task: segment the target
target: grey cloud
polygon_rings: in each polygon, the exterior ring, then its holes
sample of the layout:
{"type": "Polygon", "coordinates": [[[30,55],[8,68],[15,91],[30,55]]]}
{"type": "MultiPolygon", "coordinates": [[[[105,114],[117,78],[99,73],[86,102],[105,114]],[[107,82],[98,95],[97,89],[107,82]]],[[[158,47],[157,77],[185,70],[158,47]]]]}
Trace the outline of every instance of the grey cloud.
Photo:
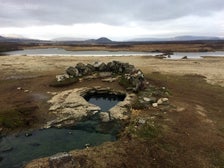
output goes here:
{"type": "Polygon", "coordinates": [[[185,16],[192,15],[203,16],[207,16],[213,13],[224,9],[224,0],[152,0],[88,0],[82,0],[78,1],[74,0],[6,0],[0,0],[0,27],[15,26],[41,25],[60,24],[65,25],[79,23],[94,23],[98,22],[108,24],[124,24],[127,22],[141,22],[160,21],[179,18],[185,16]]]}

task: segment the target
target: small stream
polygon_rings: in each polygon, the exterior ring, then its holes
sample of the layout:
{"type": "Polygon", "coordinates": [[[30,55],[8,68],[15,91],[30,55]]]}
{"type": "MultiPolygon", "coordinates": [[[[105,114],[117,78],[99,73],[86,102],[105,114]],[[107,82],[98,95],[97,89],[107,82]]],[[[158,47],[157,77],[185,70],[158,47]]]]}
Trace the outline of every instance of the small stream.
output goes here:
{"type": "MultiPolygon", "coordinates": [[[[116,141],[116,136],[119,132],[121,128],[121,124],[116,121],[104,123],[99,121],[98,117],[94,116],[87,120],[78,123],[72,127],[59,129],[55,128],[46,129],[40,130],[36,130],[32,132],[26,133],[22,133],[14,135],[10,135],[0,138],[0,167],[9,168],[18,167],[22,167],[26,163],[34,159],[42,157],[50,156],[57,153],[62,152],[67,152],[71,150],[78,149],[84,149],[87,144],[91,146],[96,146],[108,141],[116,141]]],[[[106,112],[112,107],[124,99],[124,97],[112,95],[95,95],[90,96],[86,96],[88,101],[101,107],[101,110],[106,112]]]]}

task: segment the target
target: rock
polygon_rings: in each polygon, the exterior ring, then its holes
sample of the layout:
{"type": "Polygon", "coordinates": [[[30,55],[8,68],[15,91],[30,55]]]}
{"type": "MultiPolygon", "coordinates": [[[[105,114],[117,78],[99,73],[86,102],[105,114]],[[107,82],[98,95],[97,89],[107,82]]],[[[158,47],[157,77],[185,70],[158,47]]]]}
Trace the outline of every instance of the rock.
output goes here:
{"type": "Polygon", "coordinates": [[[17,90],[22,90],[22,87],[17,87],[17,90]]]}
{"type": "Polygon", "coordinates": [[[100,72],[107,71],[107,65],[105,63],[101,63],[98,68],[98,69],[100,72]]]}
{"type": "Polygon", "coordinates": [[[162,98],[163,103],[164,102],[166,102],[170,99],[166,98],[162,98]]]}
{"type": "Polygon", "coordinates": [[[25,93],[31,92],[28,90],[24,90],[24,94],[25,93]]]}
{"type": "Polygon", "coordinates": [[[187,58],[189,57],[185,56],[180,59],[189,59],[187,58]]]}
{"type": "Polygon", "coordinates": [[[157,98],[155,97],[150,97],[150,103],[156,103],[157,102],[157,98]]]}
{"type": "Polygon", "coordinates": [[[108,70],[112,72],[114,71],[115,62],[113,60],[112,62],[108,62],[107,65],[108,70]]]}
{"type": "Polygon", "coordinates": [[[159,100],[158,98],[157,104],[159,105],[163,104],[163,102],[161,98],[159,100]]]}
{"type": "Polygon", "coordinates": [[[110,72],[100,72],[99,75],[99,77],[103,78],[107,77],[111,77],[112,73],[110,72]]]}
{"type": "Polygon", "coordinates": [[[127,73],[131,73],[135,71],[137,69],[133,66],[135,65],[131,65],[127,63],[125,64],[124,65],[124,72],[127,73]]]}
{"type": "Polygon", "coordinates": [[[108,112],[100,112],[99,115],[102,122],[109,122],[110,121],[110,117],[108,112]]]}
{"type": "Polygon", "coordinates": [[[92,64],[95,69],[98,70],[99,68],[102,63],[103,62],[96,62],[98,61],[95,62],[92,64]]]}
{"type": "Polygon", "coordinates": [[[96,106],[91,106],[87,107],[88,114],[89,113],[96,113],[100,111],[102,109],[100,107],[96,106]]]}
{"type": "Polygon", "coordinates": [[[62,74],[64,75],[56,75],[56,78],[57,82],[61,82],[69,78],[70,77],[66,74],[62,74]]]}
{"type": "Polygon", "coordinates": [[[93,65],[89,64],[87,64],[86,67],[93,72],[95,71],[95,67],[93,65]]]}
{"type": "Polygon", "coordinates": [[[151,99],[146,97],[145,97],[142,99],[146,102],[150,102],[151,99]]]}
{"type": "Polygon", "coordinates": [[[76,68],[77,68],[79,72],[79,76],[81,76],[85,75],[90,74],[92,70],[89,68],[87,67],[89,66],[84,66],[86,65],[82,63],[78,63],[76,66],[76,68]]]}
{"type": "Polygon", "coordinates": [[[70,67],[66,69],[66,73],[70,76],[74,77],[78,77],[79,75],[79,70],[77,68],[73,67],[70,66],[70,67]]]}
{"type": "Polygon", "coordinates": [[[153,103],[152,105],[154,108],[158,107],[158,104],[157,103],[153,103]]]}
{"type": "Polygon", "coordinates": [[[75,161],[72,156],[71,154],[67,153],[57,153],[59,154],[54,155],[49,158],[49,166],[52,168],[57,168],[61,167],[59,168],[75,167],[78,166],[75,163],[75,161]]]}
{"type": "Polygon", "coordinates": [[[80,71],[84,70],[86,68],[85,64],[84,64],[80,62],[81,63],[77,63],[75,67],[76,68],[80,71]]]}
{"type": "Polygon", "coordinates": [[[141,119],[138,120],[138,124],[145,124],[146,122],[146,120],[141,118],[141,119]]]}
{"type": "Polygon", "coordinates": [[[159,100],[158,98],[157,104],[160,105],[168,102],[168,98],[160,98],[159,100]]]}
{"type": "Polygon", "coordinates": [[[25,133],[26,138],[27,137],[32,136],[32,133],[25,133]]]}
{"type": "Polygon", "coordinates": [[[85,148],[88,149],[91,145],[87,143],[86,145],[85,143],[85,148]]]}
{"type": "Polygon", "coordinates": [[[105,78],[107,79],[102,79],[103,82],[113,82],[117,80],[117,78],[105,78]]]}

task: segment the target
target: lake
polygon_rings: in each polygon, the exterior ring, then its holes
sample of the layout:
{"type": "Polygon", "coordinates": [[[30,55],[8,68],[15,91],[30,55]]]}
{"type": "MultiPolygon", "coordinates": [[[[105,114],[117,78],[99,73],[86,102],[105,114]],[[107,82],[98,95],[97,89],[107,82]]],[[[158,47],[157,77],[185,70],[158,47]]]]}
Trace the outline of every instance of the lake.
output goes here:
{"type": "Polygon", "coordinates": [[[202,58],[204,56],[216,56],[214,57],[224,56],[224,51],[216,51],[214,52],[174,52],[172,56],[171,54],[171,59],[179,59],[184,57],[185,56],[186,56],[191,59],[198,58],[202,58]]]}
{"type": "MultiPolygon", "coordinates": [[[[124,51],[71,51],[65,50],[61,48],[48,48],[46,49],[29,49],[14,51],[7,52],[1,53],[1,55],[18,56],[65,56],[157,56],[162,54],[164,53],[156,52],[144,52],[124,51]]],[[[218,57],[220,56],[224,56],[224,51],[215,51],[213,52],[174,52],[170,59],[179,59],[185,56],[186,56],[191,59],[193,58],[197,58],[196,59],[203,57],[201,56],[214,56],[218,57]]]]}
{"type": "Polygon", "coordinates": [[[153,52],[141,52],[123,51],[70,51],[59,48],[48,48],[46,49],[28,49],[15,51],[5,52],[0,54],[3,55],[13,55],[18,56],[22,55],[31,56],[139,56],[150,55],[154,56],[163,53],[153,52]]]}

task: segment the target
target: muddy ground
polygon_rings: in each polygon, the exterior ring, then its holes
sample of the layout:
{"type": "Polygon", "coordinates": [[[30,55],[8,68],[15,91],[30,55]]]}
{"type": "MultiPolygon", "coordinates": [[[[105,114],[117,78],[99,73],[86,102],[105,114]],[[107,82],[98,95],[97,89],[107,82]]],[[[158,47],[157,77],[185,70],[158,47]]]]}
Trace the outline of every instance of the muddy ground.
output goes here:
{"type": "MultiPolygon", "coordinates": [[[[80,167],[189,167],[223,167],[224,163],[224,90],[223,86],[224,82],[223,72],[224,62],[224,58],[209,58],[197,60],[164,60],[147,57],[104,57],[100,58],[92,57],[87,58],[75,57],[1,57],[0,93],[0,109],[1,133],[8,133],[40,127],[45,122],[53,116],[48,115],[47,111],[49,106],[46,101],[52,96],[46,92],[65,90],[76,87],[91,86],[95,85],[108,86],[119,89],[124,89],[115,83],[104,83],[99,80],[93,80],[86,82],[81,82],[74,85],[63,88],[53,88],[48,85],[54,79],[56,74],[63,74],[65,68],[78,62],[86,62],[101,61],[108,62],[115,59],[121,61],[131,63],[143,70],[149,83],[159,88],[164,87],[168,89],[171,108],[166,109],[154,108],[143,108],[137,109],[133,108],[131,121],[120,135],[120,139],[116,142],[109,142],[100,146],[78,151],[72,151],[70,152],[79,163],[80,167]],[[136,125],[136,121],[140,118],[148,119],[148,124],[145,126],[136,125]]],[[[31,162],[27,167],[49,167],[48,159],[42,159],[31,162]]]]}

